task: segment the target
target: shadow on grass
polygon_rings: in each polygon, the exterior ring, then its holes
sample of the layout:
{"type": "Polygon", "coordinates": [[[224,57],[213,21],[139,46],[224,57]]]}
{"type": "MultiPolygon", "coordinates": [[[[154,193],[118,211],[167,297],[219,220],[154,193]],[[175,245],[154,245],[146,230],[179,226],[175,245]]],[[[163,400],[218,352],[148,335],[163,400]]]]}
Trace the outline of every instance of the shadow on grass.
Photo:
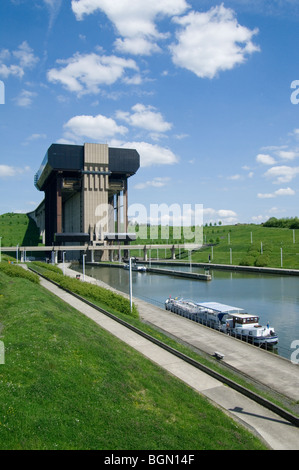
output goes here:
{"type": "Polygon", "coordinates": [[[22,241],[22,246],[37,246],[40,242],[40,233],[38,228],[35,222],[29,217],[28,220],[28,226],[24,235],[24,237],[22,241]]]}

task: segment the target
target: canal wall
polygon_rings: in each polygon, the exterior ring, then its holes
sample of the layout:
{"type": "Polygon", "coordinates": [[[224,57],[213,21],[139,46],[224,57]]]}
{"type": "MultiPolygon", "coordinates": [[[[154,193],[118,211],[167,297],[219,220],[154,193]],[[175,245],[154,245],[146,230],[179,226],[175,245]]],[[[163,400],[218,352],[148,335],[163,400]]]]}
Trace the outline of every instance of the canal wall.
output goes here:
{"type": "MultiPolygon", "coordinates": [[[[206,269],[206,270],[213,269],[232,271],[248,272],[264,274],[271,274],[293,276],[299,276],[299,270],[293,269],[280,268],[260,267],[251,266],[231,265],[207,263],[200,263],[192,262],[191,265],[192,267],[196,267],[206,269]]],[[[155,264],[169,266],[190,266],[190,262],[181,262],[169,261],[155,260],[151,260],[151,265],[155,264]]],[[[142,264],[149,264],[148,260],[147,262],[142,262],[142,264]]]]}
{"type": "MultiPolygon", "coordinates": [[[[208,281],[212,280],[212,276],[210,274],[194,273],[190,272],[178,271],[172,269],[154,268],[150,266],[147,266],[146,271],[147,272],[165,275],[177,276],[178,277],[195,279],[199,280],[208,281]]],[[[98,262],[88,262],[87,265],[90,266],[104,267],[123,268],[123,264],[118,264],[98,262]]],[[[141,264],[149,264],[145,262],[141,264]]]]}
{"type": "Polygon", "coordinates": [[[206,274],[187,272],[179,271],[167,269],[157,268],[147,267],[147,272],[150,272],[160,274],[170,275],[179,277],[195,279],[209,281],[213,278],[210,274],[206,274]]]}

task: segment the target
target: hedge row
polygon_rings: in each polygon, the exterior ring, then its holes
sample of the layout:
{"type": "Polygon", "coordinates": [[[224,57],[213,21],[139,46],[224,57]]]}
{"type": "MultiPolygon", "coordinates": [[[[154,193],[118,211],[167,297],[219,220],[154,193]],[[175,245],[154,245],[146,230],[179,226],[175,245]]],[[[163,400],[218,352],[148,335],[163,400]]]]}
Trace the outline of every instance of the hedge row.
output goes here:
{"type": "Polygon", "coordinates": [[[0,271],[9,276],[10,277],[15,277],[24,278],[30,281],[38,284],[39,282],[39,277],[35,274],[17,265],[11,263],[1,262],[0,265],[0,271]]]}
{"type": "Polygon", "coordinates": [[[99,302],[104,308],[112,309],[116,312],[138,318],[139,316],[137,308],[133,303],[132,308],[132,313],[130,309],[130,300],[109,290],[96,285],[80,281],[76,279],[64,276],[59,268],[53,270],[53,266],[39,262],[33,262],[32,264],[42,269],[42,274],[58,284],[63,288],[67,289],[83,297],[95,302],[99,302]]]}

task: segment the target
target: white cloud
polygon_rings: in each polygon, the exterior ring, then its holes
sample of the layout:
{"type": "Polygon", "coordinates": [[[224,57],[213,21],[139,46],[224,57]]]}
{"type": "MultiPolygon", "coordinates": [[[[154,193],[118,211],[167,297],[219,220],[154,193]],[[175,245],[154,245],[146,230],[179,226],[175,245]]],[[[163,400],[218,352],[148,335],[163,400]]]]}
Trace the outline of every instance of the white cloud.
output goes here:
{"type": "Polygon", "coordinates": [[[32,103],[33,99],[37,94],[34,92],[33,92],[26,90],[22,90],[20,94],[15,99],[14,97],[14,102],[15,102],[17,106],[24,107],[29,107],[32,103]]]}
{"type": "Polygon", "coordinates": [[[267,165],[272,165],[276,163],[275,159],[271,156],[267,154],[258,154],[256,158],[256,160],[259,164],[260,163],[267,165]]]}
{"type": "Polygon", "coordinates": [[[160,33],[156,26],[156,21],[162,17],[170,17],[184,13],[188,7],[188,5],[185,0],[151,0],[146,2],[142,0],[72,0],[72,9],[78,20],[82,20],[85,15],[89,15],[99,11],[103,11],[114,25],[118,33],[124,40],[118,38],[115,44],[116,48],[122,52],[134,54],[150,54],[159,50],[155,42],[160,39],[164,39],[167,35],[160,33]]]}
{"type": "Polygon", "coordinates": [[[121,147],[128,148],[132,148],[137,150],[140,155],[140,159],[141,167],[148,167],[154,165],[170,165],[178,163],[178,158],[170,149],[155,145],[145,142],[128,142],[121,145],[121,147]]]}
{"type": "Polygon", "coordinates": [[[102,115],[93,116],[87,115],[82,115],[80,116],[76,116],[70,119],[64,126],[66,132],[64,137],[68,141],[79,141],[83,138],[88,138],[93,140],[102,141],[113,137],[118,134],[123,135],[127,133],[127,128],[123,126],[118,126],[116,122],[112,119],[106,117],[102,115]]]}
{"type": "Polygon", "coordinates": [[[277,190],[273,193],[264,193],[266,194],[260,193],[256,196],[261,199],[274,198],[278,196],[293,196],[295,195],[295,191],[289,187],[287,188],[282,188],[278,190],[277,190]]]}
{"type": "Polygon", "coordinates": [[[0,76],[4,78],[8,78],[10,76],[16,76],[22,78],[25,73],[25,69],[30,69],[34,67],[39,60],[34,54],[33,49],[28,45],[27,41],[23,41],[18,47],[17,49],[11,52],[5,48],[0,51],[0,76]],[[10,62],[15,59],[17,63],[9,64],[3,62],[10,62]]]}
{"type": "Polygon", "coordinates": [[[132,113],[118,111],[116,115],[118,118],[123,120],[132,126],[135,127],[147,130],[148,131],[159,133],[167,132],[172,128],[172,124],[165,121],[161,113],[157,112],[153,106],[146,106],[142,104],[137,104],[132,107],[132,113]]]}
{"type": "Polygon", "coordinates": [[[19,60],[19,63],[20,67],[25,68],[32,68],[39,60],[34,54],[32,48],[28,45],[27,41],[24,41],[18,48],[18,49],[12,52],[13,56],[19,60]]]}
{"type": "Polygon", "coordinates": [[[258,193],[257,197],[261,199],[266,199],[273,198],[276,196],[272,193],[258,193]]]}
{"type": "Polygon", "coordinates": [[[65,66],[58,69],[52,69],[48,71],[48,80],[54,83],[59,82],[70,91],[82,95],[87,93],[96,94],[100,91],[100,86],[105,85],[111,85],[123,77],[126,69],[139,71],[135,61],[114,56],[99,55],[94,53],[83,55],[77,52],[74,56],[66,60],[57,60],[58,63],[65,66]]]}
{"type": "Polygon", "coordinates": [[[117,38],[115,42],[115,47],[118,52],[123,53],[129,53],[133,55],[151,55],[154,53],[162,52],[161,51],[160,47],[156,44],[148,40],[141,36],[137,36],[133,38],[124,38],[126,39],[117,38]]]}
{"type": "Polygon", "coordinates": [[[222,5],[211,8],[208,12],[202,13],[193,11],[184,17],[176,17],[173,21],[180,25],[181,29],[176,32],[177,43],[170,46],[174,63],[193,72],[200,78],[213,78],[218,72],[232,69],[237,65],[244,63],[247,57],[253,53],[260,50],[252,41],[253,36],[257,34],[257,29],[251,30],[238,24],[233,10],[226,8],[222,5]]]}
{"type": "Polygon", "coordinates": [[[275,195],[280,196],[291,196],[295,195],[295,191],[288,187],[289,188],[283,188],[276,191],[275,190],[275,195]]]}
{"type": "Polygon", "coordinates": [[[279,166],[275,166],[268,170],[265,174],[266,177],[273,178],[275,179],[274,183],[285,183],[289,182],[296,177],[299,172],[299,167],[279,166]]]}
{"type": "Polygon", "coordinates": [[[169,177],[157,177],[152,180],[144,183],[139,183],[134,186],[134,189],[144,189],[149,187],[160,188],[166,186],[170,179],[169,177]]]}
{"type": "Polygon", "coordinates": [[[237,174],[230,176],[226,179],[232,180],[234,181],[239,180],[241,179],[241,175],[237,174]]]}
{"type": "Polygon", "coordinates": [[[47,7],[49,11],[50,16],[49,25],[49,29],[51,29],[54,23],[56,18],[58,15],[62,4],[62,0],[44,0],[44,2],[47,7]]]}
{"type": "Polygon", "coordinates": [[[10,177],[14,177],[20,174],[22,174],[30,170],[31,169],[27,166],[24,168],[20,168],[7,165],[0,165],[0,178],[10,177]]]}
{"type": "Polygon", "coordinates": [[[298,152],[294,151],[285,151],[281,150],[277,152],[277,155],[281,158],[285,160],[294,160],[299,154],[298,152]]]}
{"type": "Polygon", "coordinates": [[[203,211],[203,215],[205,220],[205,224],[208,220],[208,222],[217,222],[220,220],[224,223],[228,224],[237,222],[237,214],[235,211],[231,210],[221,209],[223,210],[216,210],[212,208],[204,208],[203,211]]]}

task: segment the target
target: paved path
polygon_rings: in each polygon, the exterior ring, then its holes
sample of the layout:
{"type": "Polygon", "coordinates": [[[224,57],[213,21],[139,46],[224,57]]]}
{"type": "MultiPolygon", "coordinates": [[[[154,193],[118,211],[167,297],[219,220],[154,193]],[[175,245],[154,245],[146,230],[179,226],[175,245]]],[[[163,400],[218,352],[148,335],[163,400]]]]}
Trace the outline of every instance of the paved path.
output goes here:
{"type": "MultiPolygon", "coordinates": [[[[299,450],[299,429],[277,415],[237,392],[224,385],[220,382],[188,364],[159,347],[113,320],[42,278],[41,282],[43,286],[108,331],[172,374],[177,377],[222,408],[236,419],[241,421],[267,443],[273,450],[299,450]]],[[[134,299],[142,311],[142,316],[151,314],[155,311],[158,316],[171,315],[171,319],[176,316],[144,302],[134,299]]],[[[185,327],[189,321],[178,316],[176,320],[184,320],[184,325],[183,329],[181,322],[169,322],[177,324],[177,335],[181,336],[184,330],[184,339],[188,339],[185,327]]],[[[86,276],[85,280],[93,283],[104,284],[86,276]]],[[[73,276],[77,274],[73,271],[66,268],[66,274],[73,276]]],[[[195,324],[192,326],[205,330],[209,330],[195,324]]]]}

